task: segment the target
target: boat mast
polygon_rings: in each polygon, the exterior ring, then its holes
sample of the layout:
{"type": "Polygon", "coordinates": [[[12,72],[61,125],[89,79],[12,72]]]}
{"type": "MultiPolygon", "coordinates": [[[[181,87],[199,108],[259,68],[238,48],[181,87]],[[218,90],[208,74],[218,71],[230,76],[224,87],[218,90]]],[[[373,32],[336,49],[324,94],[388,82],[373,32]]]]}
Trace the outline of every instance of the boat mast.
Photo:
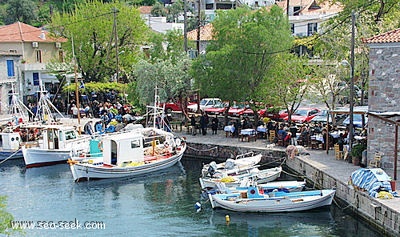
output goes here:
{"type": "Polygon", "coordinates": [[[80,124],[80,109],[79,94],[78,87],[77,70],[77,66],[75,53],[74,48],[74,44],[73,35],[72,37],[72,49],[73,57],[74,69],[75,87],[76,105],[78,112],[77,116],[78,120],[78,131],[80,135],[81,133],[81,127],[79,126],[80,124]]]}

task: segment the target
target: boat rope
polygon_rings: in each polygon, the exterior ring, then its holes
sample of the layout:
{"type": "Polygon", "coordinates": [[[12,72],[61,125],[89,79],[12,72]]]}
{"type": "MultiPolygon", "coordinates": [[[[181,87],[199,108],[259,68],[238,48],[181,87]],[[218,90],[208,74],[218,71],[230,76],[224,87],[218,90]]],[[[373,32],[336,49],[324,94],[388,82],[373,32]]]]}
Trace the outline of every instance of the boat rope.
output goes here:
{"type": "Polygon", "coordinates": [[[344,207],[340,206],[336,200],[335,199],[334,197],[333,201],[337,207],[341,209],[342,211],[352,206],[350,205],[352,204],[348,204],[348,205],[344,207]]]}
{"type": "Polygon", "coordinates": [[[210,151],[215,149],[219,149],[218,148],[217,146],[209,149],[200,150],[189,146],[186,147],[188,148],[198,152],[210,151]]]}
{"type": "Polygon", "coordinates": [[[9,159],[10,159],[22,149],[19,149],[16,151],[8,157],[4,159],[4,160],[0,162],[0,165],[9,159]]]}
{"type": "Polygon", "coordinates": [[[304,179],[307,177],[302,175],[297,175],[287,172],[283,170],[281,171],[287,175],[298,178],[304,179]]]}

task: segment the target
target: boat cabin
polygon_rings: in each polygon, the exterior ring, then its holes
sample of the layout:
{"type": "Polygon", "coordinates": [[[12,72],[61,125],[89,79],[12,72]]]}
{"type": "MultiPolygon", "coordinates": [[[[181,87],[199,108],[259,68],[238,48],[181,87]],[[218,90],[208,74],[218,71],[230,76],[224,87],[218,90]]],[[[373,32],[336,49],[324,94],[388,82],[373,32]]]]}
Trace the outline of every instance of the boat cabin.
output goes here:
{"type": "Polygon", "coordinates": [[[39,142],[40,147],[46,149],[62,149],[71,146],[71,141],[74,140],[80,136],[74,127],[70,127],[60,126],[54,125],[56,126],[50,126],[44,127],[41,131],[43,139],[39,142]]]}
{"type": "Polygon", "coordinates": [[[101,145],[103,150],[103,158],[104,163],[116,165],[121,165],[126,162],[144,162],[144,154],[143,150],[144,146],[144,136],[139,132],[129,132],[131,133],[126,133],[115,135],[108,137],[104,138],[101,145]]]}
{"type": "Polygon", "coordinates": [[[17,132],[12,132],[8,133],[0,133],[0,146],[2,149],[3,150],[17,150],[20,148],[21,138],[19,133],[17,132]]]}

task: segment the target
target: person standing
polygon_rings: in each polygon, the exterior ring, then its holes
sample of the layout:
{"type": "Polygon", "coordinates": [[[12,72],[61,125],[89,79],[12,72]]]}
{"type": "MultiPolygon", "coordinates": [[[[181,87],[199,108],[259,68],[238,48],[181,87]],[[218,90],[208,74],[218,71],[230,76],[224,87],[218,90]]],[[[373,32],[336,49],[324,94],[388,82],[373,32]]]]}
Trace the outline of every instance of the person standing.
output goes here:
{"type": "Polygon", "coordinates": [[[297,144],[297,132],[298,130],[296,125],[293,121],[289,129],[289,130],[292,135],[291,138],[291,143],[290,141],[291,145],[292,145],[296,146],[297,144]]]}
{"type": "Polygon", "coordinates": [[[191,118],[190,118],[192,130],[192,135],[195,136],[196,134],[196,121],[195,116],[196,115],[192,114],[191,118]]]}
{"type": "Polygon", "coordinates": [[[215,116],[212,120],[211,129],[212,127],[212,134],[217,134],[218,125],[219,121],[217,115],[215,115],[215,116]]]}
{"type": "Polygon", "coordinates": [[[206,119],[207,119],[205,115],[204,116],[204,112],[201,113],[200,121],[200,125],[202,132],[203,135],[206,135],[207,133],[207,123],[206,119]]]}

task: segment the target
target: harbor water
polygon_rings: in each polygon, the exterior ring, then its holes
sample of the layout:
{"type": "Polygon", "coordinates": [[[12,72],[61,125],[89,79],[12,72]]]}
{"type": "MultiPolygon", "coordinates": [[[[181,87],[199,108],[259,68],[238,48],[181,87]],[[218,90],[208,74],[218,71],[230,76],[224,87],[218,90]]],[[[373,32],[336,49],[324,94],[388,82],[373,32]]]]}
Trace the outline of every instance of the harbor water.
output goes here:
{"type": "Polygon", "coordinates": [[[360,221],[348,214],[344,213],[343,208],[336,205],[307,212],[271,214],[263,213],[238,213],[226,211],[221,209],[213,210],[207,200],[201,198],[201,192],[198,180],[203,160],[184,157],[180,163],[161,172],[134,179],[108,180],[96,180],[85,182],[74,183],[68,164],[26,169],[22,160],[8,161],[0,166],[0,195],[7,196],[7,205],[6,210],[14,216],[14,225],[26,224],[25,229],[12,235],[37,236],[158,236],[263,236],[349,236],[376,237],[382,235],[367,224],[360,221]],[[201,203],[201,210],[197,211],[195,207],[196,202],[201,203]],[[226,222],[228,214],[230,221],[226,222]]]}

